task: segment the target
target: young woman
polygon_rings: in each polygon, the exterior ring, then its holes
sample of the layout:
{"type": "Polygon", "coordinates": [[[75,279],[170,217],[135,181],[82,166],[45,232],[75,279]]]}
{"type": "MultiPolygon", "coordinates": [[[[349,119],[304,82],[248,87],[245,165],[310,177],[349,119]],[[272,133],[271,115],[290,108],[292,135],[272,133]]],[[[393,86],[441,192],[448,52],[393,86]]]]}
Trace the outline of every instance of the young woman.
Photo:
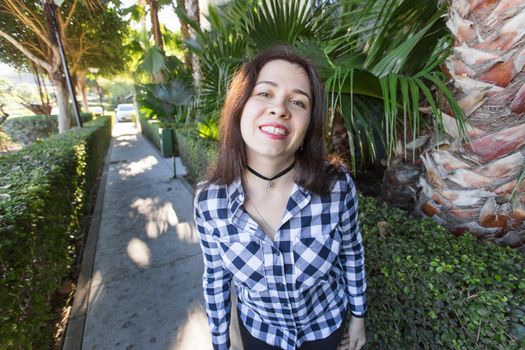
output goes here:
{"type": "Polygon", "coordinates": [[[291,350],[336,350],[342,337],[347,313],[351,313],[349,326],[350,350],[359,350],[365,343],[364,317],[366,312],[364,254],[358,222],[356,189],[347,169],[340,162],[327,160],[323,143],[323,129],[326,115],[322,83],[314,66],[287,46],[276,46],[262,52],[243,66],[233,79],[222,111],[220,128],[221,144],[218,161],[204,182],[199,184],[194,203],[195,224],[199,235],[205,265],[203,288],[214,349],[229,349],[229,329],[231,305],[230,285],[233,280],[237,296],[239,321],[244,350],[286,349],[291,350]]]}

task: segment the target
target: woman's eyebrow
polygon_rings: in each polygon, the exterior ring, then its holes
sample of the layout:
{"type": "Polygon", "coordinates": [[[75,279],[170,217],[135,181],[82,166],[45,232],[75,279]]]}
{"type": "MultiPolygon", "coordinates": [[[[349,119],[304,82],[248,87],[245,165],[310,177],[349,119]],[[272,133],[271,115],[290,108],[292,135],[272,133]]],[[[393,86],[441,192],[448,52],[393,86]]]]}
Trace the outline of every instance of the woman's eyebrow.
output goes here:
{"type": "MultiPolygon", "coordinates": [[[[272,81],[260,81],[255,84],[255,85],[264,84],[268,84],[275,87],[278,87],[278,84],[272,81]]],[[[304,91],[300,89],[293,89],[292,91],[296,93],[301,94],[307,97],[311,103],[311,99],[309,95],[304,91]]]]}

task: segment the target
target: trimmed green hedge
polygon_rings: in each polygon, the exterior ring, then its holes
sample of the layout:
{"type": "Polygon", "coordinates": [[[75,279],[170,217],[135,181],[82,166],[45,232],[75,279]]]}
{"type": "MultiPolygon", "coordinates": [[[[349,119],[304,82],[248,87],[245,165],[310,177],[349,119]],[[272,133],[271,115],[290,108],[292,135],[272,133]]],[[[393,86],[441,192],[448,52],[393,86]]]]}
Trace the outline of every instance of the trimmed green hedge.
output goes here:
{"type": "Polygon", "coordinates": [[[409,218],[404,211],[390,208],[372,198],[360,198],[360,221],[365,243],[369,309],[367,319],[368,349],[525,349],[525,282],[524,259],[516,250],[476,241],[474,235],[466,234],[456,238],[431,220],[417,220],[409,218]]]}
{"type": "Polygon", "coordinates": [[[188,172],[189,182],[196,183],[202,179],[206,173],[206,171],[212,160],[216,158],[218,154],[218,143],[197,138],[190,129],[176,129],[175,131],[179,154],[188,172]]]}
{"type": "Polygon", "coordinates": [[[159,132],[159,120],[150,120],[145,117],[139,112],[139,119],[141,127],[142,133],[160,152],[161,147],[159,132]]]}
{"type": "MultiPolygon", "coordinates": [[[[16,117],[7,119],[2,125],[5,131],[11,138],[15,142],[24,145],[28,145],[40,139],[46,139],[51,136],[58,133],[58,115],[53,115],[49,116],[45,115],[31,115],[33,116],[16,117]]],[[[93,113],[81,113],[81,117],[82,123],[87,123],[93,119],[93,113]]],[[[73,126],[76,126],[76,121],[73,120],[73,126]]]]}
{"type": "Polygon", "coordinates": [[[15,348],[49,348],[52,339],[54,314],[50,303],[51,297],[71,270],[78,251],[82,217],[89,205],[96,180],[103,166],[111,135],[111,125],[108,116],[86,123],[83,129],[75,129],[52,137],[42,142],[30,145],[19,151],[0,158],[0,349],[15,348]]]}
{"type": "Polygon", "coordinates": [[[148,119],[141,114],[140,113],[139,119],[141,126],[142,132],[147,139],[157,148],[163,157],[167,158],[175,156],[178,156],[178,151],[176,141],[176,136],[174,131],[171,125],[161,123],[161,121],[148,119]]]}

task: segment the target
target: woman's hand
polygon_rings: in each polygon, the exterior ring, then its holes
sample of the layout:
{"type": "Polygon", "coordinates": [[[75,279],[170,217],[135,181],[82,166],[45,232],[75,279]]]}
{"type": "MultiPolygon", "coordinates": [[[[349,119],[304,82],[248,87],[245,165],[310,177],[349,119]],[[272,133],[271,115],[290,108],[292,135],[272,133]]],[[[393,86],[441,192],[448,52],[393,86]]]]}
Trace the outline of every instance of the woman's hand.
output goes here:
{"type": "Polygon", "coordinates": [[[344,346],[342,350],[359,350],[363,347],[366,342],[365,319],[361,318],[353,317],[352,315],[348,329],[348,337],[345,342],[348,344],[346,348],[344,346]]]}

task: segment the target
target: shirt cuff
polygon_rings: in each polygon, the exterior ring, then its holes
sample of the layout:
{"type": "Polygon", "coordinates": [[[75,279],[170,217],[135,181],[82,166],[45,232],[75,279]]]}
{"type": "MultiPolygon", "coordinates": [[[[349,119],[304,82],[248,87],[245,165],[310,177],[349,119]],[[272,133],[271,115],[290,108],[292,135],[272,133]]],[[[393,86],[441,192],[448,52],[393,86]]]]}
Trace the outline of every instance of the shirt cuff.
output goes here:
{"type": "Polygon", "coordinates": [[[225,343],[221,344],[213,344],[213,349],[216,350],[229,350],[230,348],[229,344],[224,344],[225,343]]]}
{"type": "Polygon", "coordinates": [[[359,315],[357,314],[355,314],[351,312],[351,316],[358,318],[364,318],[362,319],[366,318],[367,314],[367,312],[364,313],[359,315]]]}
{"type": "Polygon", "coordinates": [[[215,338],[212,335],[213,350],[229,350],[231,345],[229,337],[225,340],[227,341],[220,341],[219,339],[215,338]]]}

